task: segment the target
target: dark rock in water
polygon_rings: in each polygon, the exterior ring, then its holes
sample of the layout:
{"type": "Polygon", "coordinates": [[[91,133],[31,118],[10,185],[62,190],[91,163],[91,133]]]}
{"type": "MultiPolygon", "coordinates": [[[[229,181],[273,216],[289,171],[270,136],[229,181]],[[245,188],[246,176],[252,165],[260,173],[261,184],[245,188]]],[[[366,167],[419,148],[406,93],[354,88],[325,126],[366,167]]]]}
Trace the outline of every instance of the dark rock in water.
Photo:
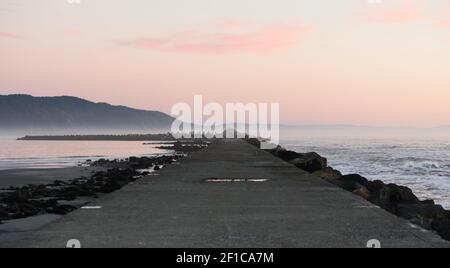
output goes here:
{"type": "Polygon", "coordinates": [[[447,240],[450,240],[450,218],[448,218],[446,219],[433,221],[432,225],[432,229],[438,232],[441,237],[447,240]]]}
{"type": "Polygon", "coordinates": [[[160,169],[160,167],[158,166],[154,166],[153,169],[155,171],[159,171],[160,169]]]}
{"type": "Polygon", "coordinates": [[[332,183],[348,191],[353,192],[361,188],[361,187],[365,187],[369,182],[367,179],[357,174],[352,174],[350,175],[346,175],[336,180],[332,181],[332,183]]]}
{"type": "Polygon", "coordinates": [[[298,154],[296,158],[289,161],[289,162],[293,164],[297,167],[308,172],[313,173],[313,172],[321,170],[327,167],[327,159],[314,152],[310,152],[312,153],[298,154]]]}
{"type": "Polygon", "coordinates": [[[432,229],[433,222],[437,221],[441,221],[447,219],[447,214],[445,210],[442,206],[438,205],[416,204],[399,204],[396,209],[396,214],[401,217],[409,220],[414,223],[427,229],[432,229]]]}
{"type": "Polygon", "coordinates": [[[330,167],[326,167],[328,168],[323,169],[313,172],[313,174],[327,181],[332,181],[340,178],[343,176],[341,172],[330,167]]]}

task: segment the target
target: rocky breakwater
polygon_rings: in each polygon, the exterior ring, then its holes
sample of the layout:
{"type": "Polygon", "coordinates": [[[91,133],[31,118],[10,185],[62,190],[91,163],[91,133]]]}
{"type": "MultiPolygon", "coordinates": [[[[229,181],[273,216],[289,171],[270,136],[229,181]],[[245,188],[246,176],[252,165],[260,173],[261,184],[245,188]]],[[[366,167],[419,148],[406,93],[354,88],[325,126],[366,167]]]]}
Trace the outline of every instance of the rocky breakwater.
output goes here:
{"type": "MultiPolygon", "coordinates": [[[[420,200],[413,192],[410,188],[393,184],[386,184],[380,180],[372,181],[357,174],[344,175],[339,171],[328,166],[327,159],[314,152],[310,153],[299,153],[287,150],[279,146],[276,149],[266,151],[294,165],[299,168],[317,176],[337,186],[363,198],[372,203],[402,218],[406,219],[419,226],[428,230],[436,231],[443,239],[450,240],[450,211],[446,210],[432,200],[420,200]]],[[[248,139],[248,142],[259,147],[260,143],[257,139],[248,139]]]]}
{"type": "MultiPolygon", "coordinates": [[[[113,160],[101,159],[97,161],[87,161],[86,164],[97,167],[101,167],[104,170],[95,172],[89,177],[83,177],[70,180],[61,180],[45,185],[29,185],[22,187],[12,187],[0,190],[0,224],[4,221],[25,218],[38,215],[51,214],[64,215],[73,211],[104,194],[108,194],[120,189],[126,185],[141,179],[171,164],[180,160],[184,155],[177,154],[151,157],[131,157],[121,160],[113,160]]],[[[207,145],[199,146],[197,141],[193,147],[185,144],[180,148],[176,145],[172,146],[182,153],[192,152],[203,148],[207,145]]]]}
{"type": "Polygon", "coordinates": [[[156,148],[160,149],[173,151],[180,154],[187,154],[189,153],[198,151],[203,149],[207,147],[211,142],[203,139],[188,139],[186,140],[179,140],[175,142],[171,143],[167,145],[159,146],[156,148]]]}

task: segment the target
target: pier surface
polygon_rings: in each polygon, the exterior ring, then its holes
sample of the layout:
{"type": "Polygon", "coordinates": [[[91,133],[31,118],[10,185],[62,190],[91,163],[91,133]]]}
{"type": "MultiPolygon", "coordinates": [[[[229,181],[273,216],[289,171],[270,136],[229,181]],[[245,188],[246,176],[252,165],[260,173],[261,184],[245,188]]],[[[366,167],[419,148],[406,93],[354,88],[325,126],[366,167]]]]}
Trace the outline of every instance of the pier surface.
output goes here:
{"type": "Polygon", "coordinates": [[[19,238],[0,245],[18,247],[65,247],[68,239],[78,239],[83,247],[255,247],[366,247],[368,240],[378,239],[383,247],[446,247],[450,245],[432,232],[425,231],[379,208],[356,196],[303,171],[241,140],[223,140],[202,151],[192,154],[182,161],[159,171],[159,176],[149,176],[116,192],[102,197],[92,204],[96,209],[80,209],[36,231],[20,234],[19,238]],[[221,179],[223,182],[212,182],[207,179],[221,179]]]}

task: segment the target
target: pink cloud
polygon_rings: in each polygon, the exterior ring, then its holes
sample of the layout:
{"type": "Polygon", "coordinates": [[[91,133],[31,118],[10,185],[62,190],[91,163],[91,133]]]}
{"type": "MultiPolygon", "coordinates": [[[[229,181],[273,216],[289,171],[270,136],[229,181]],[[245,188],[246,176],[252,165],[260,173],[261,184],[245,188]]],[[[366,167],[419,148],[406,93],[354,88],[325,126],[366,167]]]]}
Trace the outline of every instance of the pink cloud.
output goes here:
{"type": "Polygon", "coordinates": [[[261,52],[275,50],[289,47],[295,45],[303,35],[309,31],[309,27],[302,24],[289,25],[276,25],[262,28],[258,30],[249,31],[242,33],[185,31],[172,34],[166,37],[148,38],[139,38],[135,40],[126,42],[120,42],[120,44],[142,49],[187,53],[208,53],[213,54],[243,52],[261,52]]]}
{"type": "Polygon", "coordinates": [[[379,6],[373,4],[368,11],[364,16],[365,21],[373,22],[391,24],[397,24],[413,22],[418,21],[425,18],[422,9],[424,3],[426,3],[426,0],[410,0],[408,1],[401,1],[399,4],[392,6],[382,2],[379,6]]]}
{"type": "Polygon", "coordinates": [[[4,38],[17,39],[26,39],[26,36],[23,35],[18,33],[8,32],[0,32],[0,38],[4,38]]]}
{"type": "Polygon", "coordinates": [[[434,21],[434,26],[436,26],[438,28],[450,28],[450,7],[447,7],[434,21]]]}
{"type": "Polygon", "coordinates": [[[442,19],[435,22],[435,26],[439,28],[450,28],[450,18],[445,18],[447,19],[442,19]]]}
{"type": "Polygon", "coordinates": [[[398,24],[415,22],[427,19],[428,15],[426,15],[424,11],[425,11],[429,0],[392,0],[388,1],[382,0],[378,3],[369,3],[365,0],[363,15],[363,20],[370,22],[389,24],[398,24]]]}

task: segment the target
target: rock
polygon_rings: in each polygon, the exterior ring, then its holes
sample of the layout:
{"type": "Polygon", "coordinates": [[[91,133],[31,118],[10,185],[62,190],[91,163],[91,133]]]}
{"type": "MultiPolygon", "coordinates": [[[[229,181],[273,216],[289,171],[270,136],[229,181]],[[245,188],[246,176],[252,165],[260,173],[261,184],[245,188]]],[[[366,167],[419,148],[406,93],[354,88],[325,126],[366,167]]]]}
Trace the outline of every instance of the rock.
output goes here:
{"type": "Polygon", "coordinates": [[[431,226],[433,230],[437,231],[439,235],[443,238],[447,240],[450,240],[450,219],[448,218],[446,219],[433,221],[432,226],[431,226]]]}
{"type": "Polygon", "coordinates": [[[67,188],[60,190],[62,191],[57,192],[53,195],[51,196],[56,197],[62,200],[70,201],[75,200],[78,196],[78,191],[76,187],[69,187],[71,188],[67,188]]]}
{"type": "Polygon", "coordinates": [[[310,152],[312,153],[307,153],[303,154],[297,153],[297,157],[293,159],[289,160],[290,163],[301,169],[311,173],[324,169],[327,167],[327,159],[314,152],[310,152]]]}
{"type": "Polygon", "coordinates": [[[420,202],[423,204],[432,205],[436,204],[435,203],[435,201],[433,200],[424,200],[420,202]]]}
{"type": "Polygon", "coordinates": [[[247,139],[247,142],[254,146],[259,148],[261,147],[261,143],[258,139],[254,138],[249,138],[251,139],[247,139]]]}
{"type": "Polygon", "coordinates": [[[77,196],[82,197],[87,197],[94,196],[95,194],[94,188],[93,184],[85,184],[77,187],[74,187],[73,189],[76,193],[77,196]]]}
{"type": "Polygon", "coordinates": [[[387,210],[392,213],[396,214],[396,207],[400,204],[420,204],[420,200],[413,194],[412,190],[407,187],[400,186],[393,184],[385,185],[382,188],[375,191],[371,191],[369,201],[387,210]]]}
{"type": "Polygon", "coordinates": [[[348,175],[343,176],[338,180],[348,182],[354,182],[359,184],[360,185],[364,186],[368,184],[369,182],[367,178],[360,176],[362,175],[354,174],[350,174],[348,175]]]}
{"type": "Polygon", "coordinates": [[[364,186],[352,192],[354,194],[360,196],[365,199],[368,200],[368,199],[370,195],[370,194],[369,190],[365,187],[364,186]]]}
{"type": "Polygon", "coordinates": [[[0,220],[4,220],[8,219],[8,212],[5,207],[4,207],[0,205],[0,220]]]}
{"type": "Polygon", "coordinates": [[[65,215],[77,209],[76,208],[76,207],[68,205],[58,205],[54,207],[51,207],[47,208],[46,212],[50,214],[63,215],[65,215]]]}
{"type": "Polygon", "coordinates": [[[129,157],[129,162],[132,163],[137,163],[139,160],[139,158],[135,157],[129,157]]]}
{"type": "Polygon", "coordinates": [[[346,175],[336,180],[332,181],[332,183],[348,191],[353,192],[361,188],[361,187],[365,187],[369,182],[367,179],[357,174],[352,174],[350,175],[346,175]]]}
{"type": "Polygon", "coordinates": [[[37,215],[43,212],[42,208],[34,202],[28,202],[26,203],[21,203],[17,204],[18,212],[19,210],[19,215],[24,218],[27,217],[29,217],[37,215]]]}
{"type": "Polygon", "coordinates": [[[398,201],[404,203],[410,203],[415,204],[420,203],[420,201],[418,197],[413,193],[412,189],[409,188],[404,186],[400,186],[393,184],[391,184],[390,187],[393,187],[395,190],[396,196],[395,196],[398,201]]]}
{"type": "Polygon", "coordinates": [[[0,202],[8,204],[12,204],[23,203],[28,201],[28,199],[20,196],[21,195],[17,193],[17,191],[14,192],[4,197],[0,200],[0,202]]]}
{"type": "Polygon", "coordinates": [[[122,186],[116,181],[109,181],[98,190],[101,193],[107,193],[105,194],[111,193],[122,188],[122,186]]]}
{"type": "Polygon", "coordinates": [[[92,165],[97,166],[104,166],[108,164],[109,162],[108,160],[104,159],[100,159],[98,160],[92,165]]]}
{"type": "Polygon", "coordinates": [[[288,162],[296,158],[298,158],[299,154],[295,152],[291,151],[289,151],[280,146],[275,147],[277,148],[270,150],[266,150],[269,152],[275,156],[276,156],[288,162]]]}
{"type": "Polygon", "coordinates": [[[381,190],[384,186],[385,188],[385,183],[379,180],[374,180],[376,181],[370,181],[366,184],[366,188],[371,192],[375,192],[381,190]]]}
{"type": "Polygon", "coordinates": [[[437,221],[441,221],[447,219],[447,215],[446,211],[443,207],[439,205],[429,204],[399,204],[396,209],[396,213],[395,214],[403,218],[407,219],[420,226],[426,229],[432,229],[433,222],[437,221]]]}
{"type": "Polygon", "coordinates": [[[54,182],[52,186],[59,187],[66,185],[67,184],[63,181],[58,180],[54,181],[54,182]]]}
{"type": "Polygon", "coordinates": [[[326,167],[328,168],[323,169],[313,172],[313,175],[315,175],[327,181],[332,181],[338,179],[342,177],[342,173],[341,172],[330,167],[326,167]]]}

